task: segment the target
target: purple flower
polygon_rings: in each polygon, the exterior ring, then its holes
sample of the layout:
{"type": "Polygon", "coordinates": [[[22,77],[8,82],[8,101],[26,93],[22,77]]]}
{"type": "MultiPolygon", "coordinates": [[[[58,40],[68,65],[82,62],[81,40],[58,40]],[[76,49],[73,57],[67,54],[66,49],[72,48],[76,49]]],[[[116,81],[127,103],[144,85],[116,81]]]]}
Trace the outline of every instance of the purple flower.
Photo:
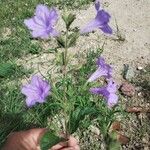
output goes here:
{"type": "Polygon", "coordinates": [[[37,103],[43,103],[47,100],[44,99],[49,95],[51,87],[50,86],[47,81],[45,81],[41,78],[37,76],[33,76],[31,80],[31,83],[23,86],[21,91],[23,95],[24,94],[27,98],[26,99],[26,103],[28,107],[31,107],[37,103]]]}
{"type": "Polygon", "coordinates": [[[90,77],[87,82],[91,82],[102,76],[103,76],[108,79],[112,77],[112,67],[110,65],[106,64],[104,58],[100,57],[99,57],[97,61],[98,68],[90,77]]]}
{"type": "Polygon", "coordinates": [[[58,14],[55,8],[53,8],[49,9],[47,6],[40,4],[38,5],[37,5],[36,9],[35,14],[32,18],[28,19],[26,19],[25,18],[24,23],[28,28],[30,30],[31,30],[32,37],[37,38],[39,37],[45,39],[43,38],[48,38],[50,36],[57,36],[58,34],[58,33],[55,29],[54,27],[57,22],[58,18],[58,14]]]}
{"type": "Polygon", "coordinates": [[[105,97],[107,102],[108,107],[110,107],[110,108],[117,104],[118,100],[118,96],[116,94],[117,90],[117,87],[116,82],[115,84],[113,80],[109,80],[108,85],[104,87],[95,88],[91,88],[90,91],[91,93],[95,94],[99,94],[105,97]]]}
{"type": "Polygon", "coordinates": [[[81,34],[91,32],[95,30],[97,28],[101,29],[104,33],[111,34],[112,34],[112,30],[110,26],[108,24],[110,20],[111,16],[105,11],[106,10],[100,9],[100,4],[99,0],[96,0],[95,4],[95,8],[97,12],[96,17],[83,28],[80,30],[80,32],[81,34]]]}

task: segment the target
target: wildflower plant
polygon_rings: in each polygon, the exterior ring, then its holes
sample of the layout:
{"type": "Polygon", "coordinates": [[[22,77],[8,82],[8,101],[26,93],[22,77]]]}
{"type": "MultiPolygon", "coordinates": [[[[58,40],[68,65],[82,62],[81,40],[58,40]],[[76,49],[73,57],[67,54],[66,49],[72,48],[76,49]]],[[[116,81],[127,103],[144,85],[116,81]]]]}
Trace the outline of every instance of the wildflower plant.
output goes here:
{"type": "MultiPolygon", "coordinates": [[[[81,34],[93,31],[95,28],[99,28],[105,33],[112,34],[112,30],[108,23],[110,19],[110,16],[107,12],[100,8],[100,2],[96,0],[95,4],[95,8],[97,13],[95,19],[90,22],[85,28],[78,30],[72,30],[71,27],[72,24],[77,17],[73,14],[63,15],[62,18],[66,26],[65,32],[59,32],[56,28],[56,24],[58,20],[58,13],[56,8],[48,8],[47,6],[40,4],[36,7],[35,13],[33,17],[29,19],[25,19],[24,23],[30,31],[33,38],[38,38],[45,39],[55,37],[56,40],[59,46],[62,48],[60,54],[61,57],[59,65],[61,69],[59,78],[56,79],[59,81],[54,81],[50,79],[50,83],[41,77],[36,75],[37,76],[32,76],[31,83],[27,84],[23,86],[21,91],[26,97],[26,104],[29,109],[32,109],[32,107],[37,107],[37,105],[42,105],[42,103],[50,103],[59,107],[55,112],[61,125],[60,127],[54,125],[50,125],[47,132],[43,137],[41,141],[41,149],[46,150],[50,148],[59,142],[68,140],[69,136],[77,131],[87,118],[90,122],[91,125],[93,120],[97,122],[102,133],[106,144],[106,149],[112,149],[114,145],[120,146],[117,142],[114,136],[114,131],[113,133],[109,130],[114,120],[115,122],[115,113],[118,112],[118,108],[116,106],[118,102],[117,90],[117,86],[112,76],[112,67],[105,62],[104,58],[97,56],[98,58],[97,62],[95,65],[92,60],[92,65],[95,69],[97,64],[98,67],[94,73],[90,72],[93,69],[89,68],[86,68],[86,63],[80,68],[75,71],[74,68],[70,68],[68,63],[71,63],[70,57],[68,55],[68,49],[74,45],[75,45],[78,38],[81,34]],[[99,81],[101,78],[104,79],[104,85],[99,81]],[[80,74],[86,74],[81,76],[84,77],[81,83],[80,74]],[[82,68],[85,67],[87,72],[83,72],[82,68]],[[60,133],[62,133],[62,137],[59,137],[60,133]],[[92,74],[89,78],[87,77],[92,74]],[[73,70],[73,72],[69,70],[73,70]]],[[[47,124],[52,124],[51,122],[47,122],[47,124]]]]}

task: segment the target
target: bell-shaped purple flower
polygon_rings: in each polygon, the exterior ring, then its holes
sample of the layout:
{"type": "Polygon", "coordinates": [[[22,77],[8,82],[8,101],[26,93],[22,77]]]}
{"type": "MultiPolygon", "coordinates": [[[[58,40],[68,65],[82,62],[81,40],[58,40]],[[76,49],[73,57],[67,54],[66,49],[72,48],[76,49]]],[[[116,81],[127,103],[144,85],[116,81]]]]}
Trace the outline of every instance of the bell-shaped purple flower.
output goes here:
{"type": "Polygon", "coordinates": [[[58,34],[59,33],[55,30],[55,26],[57,22],[58,18],[58,14],[55,8],[53,8],[49,9],[47,6],[40,4],[36,6],[35,14],[32,18],[28,19],[26,19],[25,18],[24,23],[28,28],[30,31],[31,29],[31,34],[33,38],[43,38],[41,39],[48,38],[50,36],[57,36],[58,34]]]}
{"type": "Polygon", "coordinates": [[[108,34],[112,34],[112,30],[110,26],[108,24],[110,20],[111,16],[106,11],[102,9],[100,9],[100,4],[99,0],[96,0],[95,3],[95,8],[97,12],[96,17],[88,23],[85,27],[80,30],[80,32],[81,34],[88,33],[93,31],[97,28],[101,29],[104,33],[108,34]]]}
{"type": "Polygon", "coordinates": [[[31,80],[31,83],[29,84],[24,85],[21,90],[22,94],[24,94],[26,97],[26,103],[28,107],[32,107],[33,106],[37,103],[44,103],[46,100],[46,98],[50,93],[51,88],[47,81],[43,80],[41,77],[37,76],[33,76],[31,80]]]}
{"type": "Polygon", "coordinates": [[[106,64],[104,58],[103,57],[99,57],[97,61],[98,68],[90,77],[87,82],[90,82],[94,81],[98,78],[102,76],[103,76],[108,79],[112,77],[112,67],[110,65],[106,64]]]}
{"type": "Polygon", "coordinates": [[[108,107],[110,108],[117,104],[118,100],[118,96],[116,94],[117,90],[117,86],[115,82],[111,79],[111,80],[108,81],[108,85],[104,87],[95,88],[91,88],[90,91],[90,92],[94,94],[98,94],[104,96],[107,102],[108,107]]]}

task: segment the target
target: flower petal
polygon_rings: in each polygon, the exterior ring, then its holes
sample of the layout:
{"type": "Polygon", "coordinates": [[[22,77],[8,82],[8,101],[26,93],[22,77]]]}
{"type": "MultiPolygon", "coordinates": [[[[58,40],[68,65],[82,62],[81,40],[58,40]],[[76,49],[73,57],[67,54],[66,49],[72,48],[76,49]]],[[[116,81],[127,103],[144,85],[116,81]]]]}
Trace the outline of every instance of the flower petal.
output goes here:
{"type": "Polygon", "coordinates": [[[109,99],[108,97],[107,104],[109,108],[110,106],[110,108],[114,106],[118,103],[118,96],[115,94],[110,94],[109,99]]]}
{"type": "Polygon", "coordinates": [[[98,21],[94,19],[95,20],[93,20],[86,25],[88,26],[86,26],[80,30],[80,32],[81,34],[88,33],[93,31],[100,26],[98,21]]]}
{"type": "Polygon", "coordinates": [[[31,107],[35,105],[36,103],[36,101],[35,100],[31,98],[27,98],[26,101],[26,103],[27,107],[31,107]]]}
{"type": "Polygon", "coordinates": [[[110,19],[111,16],[104,10],[102,10],[98,11],[98,12],[95,19],[97,20],[98,23],[99,21],[99,26],[102,26],[108,23],[110,19]]]}
{"type": "Polygon", "coordinates": [[[47,31],[43,30],[34,30],[32,33],[31,31],[32,37],[37,38],[39,37],[43,39],[47,39],[49,37],[49,33],[47,31]]]}
{"type": "Polygon", "coordinates": [[[111,27],[107,24],[101,27],[99,27],[104,33],[108,34],[112,34],[113,32],[111,27]]]}
{"type": "Polygon", "coordinates": [[[105,59],[103,57],[99,57],[96,63],[98,66],[104,66],[105,64],[105,59]]]}
{"type": "Polygon", "coordinates": [[[56,37],[59,36],[59,32],[54,29],[53,28],[51,32],[50,33],[50,34],[52,37],[56,37]]]}
{"type": "Polygon", "coordinates": [[[100,94],[105,95],[104,92],[105,94],[106,88],[104,87],[99,87],[97,88],[91,88],[90,91],[91,93],[96,94],[100,94]]]}
{"type": "Polygon", "coordinates": [[[100,2],[101,1],[97,0],[95,2],[95,8],[98,12],[100,8],[100,2]]]}
{"type": "Polygon", "coordinates": [[[46,101],[46,97],[49,95],[51,87],[50,86],[47,81],[43,80],[42,78],[37,76],[33,76],[31,80],[31,83],[24,86],[23,86],[21,90],[22,94],[23,94],[27,97],[26,102],[27,106],[30,107],[36,104],[36,102],[40,103],[44,103],[46,101]]]}
{"type": "Polygon", "coordinates": [[[58,19],[58,14],[56,9],[55,8],[51,8],[50,11],[50,16],[49,14],[50,19],[50,23],[52,26],[55,25],[58,19]]]}
{"type": "Polygon", "coordinates": [[[106,75],[105,71],[104,71],[99,67],[90,77],[87,82],[91,82],[94,81],[100,77],[106,75]]]}
{"type": "Polygon", "coordinates": [[[38,30],[43,29],[43,27],[36,23],[33,18],[29,19],[25,19],[24,22],[24,24],[29,28],[27,29],[34,30],[38,30]]]}
{"type": "Polygon", "coordinates": [[[33,99],[39,99],[39,90],[35,87],[29,84],[24,86],[23,85],[21,92],[23,94],[28,97],[32,98],[33,99]]]}
{"type": "Polygon", "coordinates": [[[111,78],[108,82],[107,90],[111,93],[115,93],[117,90],[117,85],[111,78]]]}
{"type": "Polygon", "coordinates": [[[44,21],[42,22],[47,22],[47,21],[49,18],[50,11],[48,7],[42,4],[38,4],[36,8],[35,15],[42,20],[44,21]]]}

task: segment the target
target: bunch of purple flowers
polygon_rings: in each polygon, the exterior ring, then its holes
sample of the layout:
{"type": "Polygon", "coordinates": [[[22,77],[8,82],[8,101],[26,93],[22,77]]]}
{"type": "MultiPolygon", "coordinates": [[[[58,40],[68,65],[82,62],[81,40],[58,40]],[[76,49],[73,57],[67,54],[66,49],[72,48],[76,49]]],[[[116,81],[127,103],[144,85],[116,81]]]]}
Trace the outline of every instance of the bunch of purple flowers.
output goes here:
{"type": "MultiPolygon", "coordinates": [[[[109,24],[110,18],[111,16],[104,10],[100,8],[100,4],[99,0],[95,0],[96,17],[89,22],[85,27],[80,29],[80,32],[76,30],[73,34],[70,27],[71,23],[75,20],[75,16],[71,14],[62,17],[66,25],[66,31],[62,32],[62,36],[56,29],[56,24],[59,18],[58,13],[56,8],[50,8],[50,9],[46,6],[41,4],[37,5],[34,16],[32,18],[24,20],[24,24],[27,26],[30,31],[33,38],[39,38],[46,39],[50,37],[56,37],[58,43],[64,48],[61,54],[62,62],[60,63],[63,70],[61,70],[62,76],[63,81],[59,82],[64,84],[60,85],[62,86],[63,91],[61,91],[62,95],[57,93],[55,99],[60,99],[60,105],[62,105],[63,112],[59,111],[64,114],[65,120],[64,127],[65,137],[68,141],[68,136],[73,133],[77,130],[79,126],[79,122],[84,119],[86,115],[91,115],[97,113],[99,110],[96,105],[92,110],[91,106],[83,107],[79,106],[71,107],[69,108],[70,104],[68,99],[72,99],[72,93],[69,98],[69,93],[67,87],[68,82],[66,81],[68,76],[68,61],[69,57],[68,56],[68,48],[75,43],[79,35],[93,31],[98,28],[102,30],[105,34],[112,34],[112,30],[109,24]]],[[[117,85],[114,81],[112,75],[112,67],[106,63],[104,57],[99,57],[96,63],[98,67],[97,69],[90,77],[86,83],[93,82],[102,76],[108,83],[102,87],[95,87],[88,89],[90,93],[103,96],[106,100],[108,108],[111,108],[116,105],[118,101],[118,97],[116,93],[117,91],[117,85]]],[[[38,103],[42,103],[46,102],[48,96],[52,93],[52,99],[57,89],[53,83],[52,87],[48,81],[44,80],[39,76],[35,75],[31,77],[31,82],[27,84],[22,87],[21,91],[26,97],[26,104],[28,108],[32,107],[38,103]],[[52,89],[53,86],[53,92],[52,89]]],[[[110,119],[110,122],[106,122],[106,130],[111,121],[112,120],[108,117],[108,121],[110,119]]],[[[46,145],[49,144],[49,140],[47,136],[45,136],[46,141],[46,145]]],[[[53,135],[54,139],[58,139],[61,141],[58,136],[53,135]]],[[[51,145],[52,147],[54,143],[52,141],[51,145]]],[[[75,106],[74,105],[71,101],[71,105],[75,106]]],[[[105,109],[109,111],[112,109],[105,109]]],[[[73,85],[73,90],[75,88],[73,85]]],[[[85,88],[80,88],[83,90],[85,88]]],[[[75,95],[78,97],[78,94],[75,95]]],[[[85,84],[86,86],[89,84],[85,84]]]]}
{"type": "MultiPolygon", "coordinates": [[[[46,5],[40,4],[36,6],[35,14],[32,18],[24,20],[24,23],[28,28],[31,32],[32,37],[35,38],[40,38],[44,39],[45,38],[49,38],[49,36],[54,37],[59,36],[59,33],[55,28],[57,22],[59,17],[58,16],[58,10],[57,12],[56,8],[51,8],[49,9],[46,5]]],[[[91,21],[84,27],[80,29],[80,33],[82,34],[90,32],[96,29],[96,28],[101,29],[104,33],[108,34],[112,34],[112,30],[110,26],[108,24],[110,20],[111,16],[110,17],[109,13],[102,9],[100,9],[100,4],[99,0],[96,0],[95,5],[96,13],[96,17],[91,21]]]]}
{"type": "MultiPolygon", "coordinates": [[[[37,38],[48,38],[49,36],[56,37],[54,36],[59,36],[59,32],[55,29],[56,24],[58,20],[58,13],[56,9],[57,8],[50,8],[50,10],[47,6],[40,4],[36,6],[35,14],[32,18],[23,20],[25,24],[31,32],[32,37],[37,38]]],[[[97,62],[98,68],[91,76],[88,80],[87,82],[91,82],[102,76],[106,78],[108,83],[108,85],[104,87],[94,88],[90,88],[90,92],[94,94],[98,94],[102,95],[106,98],[108,107],[112,107],[117,104],[118,98],[119,97],[115,94],[117,90],[117,86],[115,82],[113,81],[112,76],[112,68],[110,65],[106,64],[104,58],[100,57],[97,62]]],[[[36,102],[41,103],[45,102],[45,98],[49,95],[50,91],[50,86],[47,81],[45,81],[39,77],[37,76],[33,76],[31,80],[31,84],[25,85],[22,89],[22,93],[27,96],[26,102],[27,106],[31,107],[32,106],[36,104],[36,102]]],[[[82,34],[90,32],[96,29],[96,28],[100,29],[105,33],[112,34],[112,30],[110,26],[108,25],[111,17],[106,11],[100,8],[100,4],[99,0],[96,0],[95,2],[96,16],[93,20],[88,23],[85,27],[80,29],[80,33],[82,34]]]]}
{"type": "Polygon", "coordinates": [[[116,105],[118,101],[118,96],[116,94],[117,90],[117,86],[112,77],[112,67],[110,65],[106,64],[104,58],[100,57],[97,61],[98,69],[92,74],[88,80],[88,82],[90,82],[94,81],[100,77],[104,77],[107,81],[108,84],[106,86],[102,87],[91,88],[90,91],[91,93],[100,95],[104,96],[107,102],[108,107],[110,108],[116,105]]]}
{"type": "MultiPolygon", "coordinates": [[[[113,79],[112,78],[112,68],[110,65],[106,64],[104,58],[100,57],[97,61],[98,68],[90,77],[87,82],[91,82],[94,81],[100,77],[105,77],[108,83],[106,86],[102,87],[91,88],[90,91],[91,93],[100,95],[104,96],[107,102],[108,107],[110,107],[110,108],[117,104],[118,100],[118,96],[116,94],[117,90],[117,86],[113,79]]],[[[32,107],[33,106],[37,103],[42,103],[46,101],[46,97],[50,94],[51,87],[48,83],[48,82],[42,79],[41,77],[37,76],[33,76],[31,80],[31,83],[26,85],[22,87],[22,93],[27,96],[26,101],[26,103],[28,107],[32,107]]]]}

